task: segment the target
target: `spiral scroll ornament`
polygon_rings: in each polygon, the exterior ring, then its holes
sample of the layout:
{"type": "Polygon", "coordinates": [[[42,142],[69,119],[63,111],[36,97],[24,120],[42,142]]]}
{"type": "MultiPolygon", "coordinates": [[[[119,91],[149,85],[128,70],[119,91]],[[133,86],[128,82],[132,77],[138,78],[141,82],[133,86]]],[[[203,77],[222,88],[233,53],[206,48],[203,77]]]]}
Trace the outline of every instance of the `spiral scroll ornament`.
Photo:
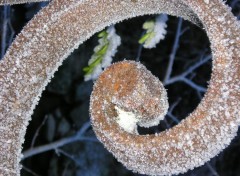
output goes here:
{"type": "MultiPolygon", "coordinates": [[[[131,99],[110,100],[112,92],[118,98],[117,90],[126,90],[121,93],[129,93],[127,89],[135,93],[129,86],[125,88],[118,86],[126,84],[120,80],[116,85],[109,83],[113,88],[109,95],[98,101],[93,97],[102,96],[102,92],[98,92],[98,85],[93,93],[91,104],[92,123],[98,137],[111,152],[128,168],[136,172],[154,175],[165,175],[182,173],[201,165],[216,155],[226,147],[235,136],[240,122],[240,116],[239,112],[240,102],[240,24],[222,0],[153,0],[149,1],[141,0],[52,0],[47,7],[43,8],[24,28],[16,38],[0,64],[0,175],[20,175],[21,148],[28,123],[41,94],[47,84],[64,59],[79,45],[95,33],[112,24],[125,19],[147,14],[165,13],[176,16],[180,16],[196,23],[200,20],[205,28],[210,41],[213,57],[213,66],[211,79],[207,92],[198,107],[184,120],[178,125],[164,132],[154,135],[138,135],[133,124],[127,131],[120,125],[125,124],[121,114],[127,113],[136,119],[136,123],[143,126],[148,126],[157,122],[166,110],[160,106],[159,101],[166,107],[167,103],[161,97],[153,95],[161,91],[164,98],[166,96],[160,83],[146,71],[146,74],[135,78],[150,77],[159,88],[153,87],[139,78],[134,81],[138,84],[142,84],[149,97],[142,93],[141,103],[131,102],[131,99]],[[124,105],[132,103],[133,107],[124,105]],[[156,121],[151,118],[157,117],[156,121]],[[144,118],[139,117],[144,114],[144,118]],[[147,107],[142,106],[145,103],[147,107]]],[[[38,1],[39,0],[1,0],[0,4],[9,4],[38,1]]],[[[136,75],[140,74],[138,70],[126,63],[121,66],[132,67],[136,75]]],[[[142,90],[141,86],[138,94],[139,98],[142,90]]],[[[136,66],[142,70],[146,69],[141,66],[136,66]]],[[[122,74],[120,69],[117,73],[122,74]]],[[[110,73],[108,80],[112,76],[110,73]]]]}
{"type": "Polygon", "coordinates": [[[134,134],[138,134],[137,129],[137,125],[144,127],[149,127],[153,126],[158,125],[159,121],[163,119],[167,112],[168,107],[167,94],[161,82],[155,77],[141,64],[136,62],[130,61],[125,61],[114,64],[103,72],[95,84],[93,92],[91,98],[91,103],[90,108],[93,124],[97,132],[99,122],[100,110],[103,112],[104,117],[101,119],[103,123],[108,122],[111,127],[114,122],[116,123],[127,132],[134,134]]]}

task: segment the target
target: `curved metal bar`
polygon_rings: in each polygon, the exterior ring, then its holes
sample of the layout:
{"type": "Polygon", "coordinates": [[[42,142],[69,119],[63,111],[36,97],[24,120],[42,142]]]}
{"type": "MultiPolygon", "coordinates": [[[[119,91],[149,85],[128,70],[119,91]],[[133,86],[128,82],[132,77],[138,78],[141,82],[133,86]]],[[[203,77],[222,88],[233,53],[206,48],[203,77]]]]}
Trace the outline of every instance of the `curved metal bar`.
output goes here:
{"type": "MultiPolygon", "coordinates": [[[[37,103],[42,92],[54,73],[62,62],[78,45],[86,40],[95,33],[107,26],[125,19],[141,15],[165,12],[172,15],[181,16],[192,21],[196,20],[193,11],[197,14],[204,24],[212,43],[212,47],[214,58],[214,63],[212,79],[207,93],[204,99],[192,115],[179,125],[172,130],[162,133],[156,139],[154,145],[161,145],[160,149],[168,150],[164,155],[160,152],[154,159],[173,156],[179,154],[177,149],[172,146],[164,149],[167,144],[178,144],[182,141],[188,141],[187,134],[195,129],[194,133],[197,140],[192,139],[194,146],[198,146],[199,153],[187,152],[182,154],[202,157],[209,154],[208,159],[198,159],[191,157],[184,157],[181,163],[178,159],[174,164],[175,157],[169,160],[162,160],[163,165],[156,168],[151,169],[144,170],[140,168],[138,172],[152,173],[160,170],[164,173],[177,173],[182,172],[199,165],[221,151],[230,141],[236,132],[239,121],[239,113],[237,110],[240,101],[239,92],[239,25],[236,20],[225,5],[218,0],[211,0],[208,5],[201,0],[192,2],[191,0],[178,1],[174,0],[159,0],[145,1],[139,0],[135,1],[129,0],[77,0],[54,0],[28,23],[17,37],[7,52],[4,58],[0,63],[0,135],[0,175],[19,175],[21,167],[19,163],[21,156],[21,146],[24,141],[25,132],[33,110],[37,103]],[[201,145],[202,143],[206,144],[209,140],[218,146],[216,151],[216,146],[201,145]],[[206,130],[199,131],[192,127],[202,128],[206,130]],[[214,127],[209,129],[205,128],[205,125],[214,127]],[[182,165],[186,159],[187,167],[182,165]],[[203,148],[208,149],[207,152],[202,152],[203,148]],[[220,132],[221,136],[216,134],[220,132]],[[189,10],[188,6],[193,9],[189,10]],[[170,169],[170,164],[173,164],[170,169]]],[[[110,140],[109,135],[104,136],[103,130],[100,126],[96,131],[109,143],[111,147],[107,147],[113,152],[122,153],[126,142],[123,137],[119,140],[121,147],[115,145],[115,140],[110,140]]],[[[134,161],[134,159],[131,155],[127,157],[119,157],[119,160],[124,161],[128,159],[134,161]]],[[[130,164],[129,168],[137,171],[139,165],[130,164]]],[[[113,136],[117,133],[125,136],[125,133],[116,128],[113,136]]],[[[189,148],[189,145],[183,144],[182,151],[189,148]]],[[[153,162],[150,159],[148,166],[152,166],[153,162]]],[[[142,140],[139,136],[133,136],[137,139],[142,140]]],[[[145,139],[153,137],[142,136],[145,139]]],[[[99,127],[94,123],[94,128],[99,127]]],[[[152,140],[145,143],[152,143],[152,140]]]]}

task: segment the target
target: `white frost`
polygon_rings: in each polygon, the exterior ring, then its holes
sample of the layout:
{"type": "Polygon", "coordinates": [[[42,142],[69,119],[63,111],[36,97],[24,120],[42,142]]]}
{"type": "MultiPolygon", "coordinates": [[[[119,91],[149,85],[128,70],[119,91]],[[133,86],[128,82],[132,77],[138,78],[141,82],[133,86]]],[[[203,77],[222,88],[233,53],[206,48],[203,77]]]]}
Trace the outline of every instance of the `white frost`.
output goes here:
{"type": "Polygon", "coordinates": [[[168,16],[166,14],[162,14],[160,15],[156,18],[155,25],[153,30],[154,34],[155,34],[153,38],[150,39],[152,40],[147,40],[143,46],[145,47],[143,48],[150,48],[148,49],[152,48],[156,47],[156,46],[160,41],[164,39],[167,32],[166,29],[167,25],[166,23],[168,19],[168,16]]]}
{"type": "MultiPolygon", "coordinates": [[[[108,36],[107,35],[107,39],[108,45],[107,50],[104,55],[100,64],[96,66],[95,67],[91,74],[86,74],[84,78],[85,81],[92,80],[96,80],[98,77],[106,67],[110,66],[112,62],[112,59],[115,55],[117,51],[118,46],[121,44],[121,39],[116,33],[114,26],[110,26],[106,31],[108,36]]],[[[94,49],[94,51],[95,53],[99,51],[99,49],[106,45],[106,41],[102,38],[100,38],[99,41],[99,45],[97,45],[94,49]]],[[[94,54],[89,61],[88,63],[89,65],[96,61],[96,57],[94,54]]]]}
{"type": "Polygon", "coordinates": [[[116,54],[118,46],[121,44],[121,38],[116,34],[116,30],[115,30],[114,26],[110,26],[107,30],[109,43],[109,46],[104,58],[102,61],[102,68],[105,68],[111,65],[112,59],[112,57],[116,54]]]}
{"type": "Polygon", "coordinates": [[[121,109],[116,106],[115,107],[115,108],[118,114],[117,121],[117,122],[121,128],[122,127],[126,132],[137,134],[138,134],[137,129],[137,123],[139,120],[139,119],[136,114],[135,114],[131,112],[127,112],[121,109]]]}
{"type": "Polygon", "coordinates": [[[207,4],[209,4],[209,0],[205,0],[203,1],[207,4]]]}

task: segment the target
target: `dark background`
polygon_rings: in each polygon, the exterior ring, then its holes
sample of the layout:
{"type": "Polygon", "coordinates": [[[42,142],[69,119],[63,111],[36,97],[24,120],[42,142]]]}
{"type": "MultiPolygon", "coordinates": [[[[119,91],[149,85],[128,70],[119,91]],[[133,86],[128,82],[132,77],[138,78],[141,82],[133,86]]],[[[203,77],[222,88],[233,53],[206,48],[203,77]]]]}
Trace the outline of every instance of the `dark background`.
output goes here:
{"type": "MultiPolygon", "coordinates": [[[[69,143],[61,147],[56,147],[53,142],[73,136],[78,132],[89,124],[89,98],[93,85],[92,81],[85,82],[84,79],[83,67],[87,66],[87,63],[93,53],[93,49],[97,44],[97,35],[94,35],[71,54],[64,62],[44,92],[38,105],[35,110],[27,130],[23,151],[28,150],[34,150],[36,146],[47,144],[50,150],[46,152],[26,158],[22,162],[23,167],[22,172],[23,176],[39,175],[62,176],[74,175],[89,176],[108,176],[112,175],[121,176],[128,176],[139,175],[128,170],[111,155],[96,138],[90,126],[82,135],[86,136],[86,140],[81,140],[69,143]]],[[[170,58],[174,58],[174,63],[172,67],[171,77],[182,74],[192,66],[211,56],[211,51],[209,45],[209,41],[204,30],[188,22],[175,17],[169,16],[166,38],[153,49],[144,49],[137,43],[143,33],[142,24],[147,20],[152,19],[156,16],[143,16],[124,21],[115,25],[117,34],[121,36],[122,42],[114,59],[114,62],[126,59],[133,60],[139,57],[141,62],[156,76],[161,80],[164,80],[170,58]],[[181,28],[180,35],[176,34],[177,28],[181,28]],[[176,37],[180,38],[178,43],[175,42],[176,37]],[[176,43],[177,48],[173,47],[176,43]]],[[[139,129],[142,134],[160,132],[177,124],[195,109],[204,95],[204,91],[182,81],[179,81],[172,84],[166,85],[170,106],[168,114],[158,127],[147,129],[139,129]]],[[[29,4],[0,7],[1,22],[0,23],[0,53],[2,58],[6,50],[25,24],[47,3],[33,3],[29,4]]],[[[240,134],[232,141],[231,145],[217,156],[203,166],[183,174],[189,176],[211,175],[234,176],[240,175],[240,134]]],[[[186,78],[196,85],[200,87],[206,88],[211,74],[211,61],[210,59],[188,74],[186,78]]],[[[233,13],[240,19],[240,0],[230,0],[226,2],[232,7],[233,13]]]]}

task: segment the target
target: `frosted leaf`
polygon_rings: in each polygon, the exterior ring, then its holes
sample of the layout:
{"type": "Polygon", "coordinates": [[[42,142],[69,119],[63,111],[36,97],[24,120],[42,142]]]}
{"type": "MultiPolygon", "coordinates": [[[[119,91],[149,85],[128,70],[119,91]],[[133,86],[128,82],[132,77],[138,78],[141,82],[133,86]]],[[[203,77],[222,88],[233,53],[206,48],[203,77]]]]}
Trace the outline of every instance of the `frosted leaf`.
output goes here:
{"type": "Polygon", "coordinates": [[[158,16],[157,16],[155,20],[153,21],[148,21],[143,24],[143,28],[147,31],[146,32],[141,38],[139,41],[140,44],[143,44],[143,47],[146,48],[150,49],[156,47],[156,46],[160,41],[164,39],[167,32],[166,29],[167,25],[166,23],[168,19],[168,17],[166,14],[162,14],[158,16]]]}
{"type": "Polygon", "coordinates": [[[84,68],[85,73],[84,78],[85,81],[92,80],[96,80],[102,71],[111,64],[112,60],[112,59],[117,51],[118,46],[121,44],[121,40],[119,36],[116,33],[114,26],[110,26],[106,31],[102,31],[99,35],[100,39],[98,40],[99,44],[94,49],[94,53],[88,63],[89,66],[84,68]]]}

